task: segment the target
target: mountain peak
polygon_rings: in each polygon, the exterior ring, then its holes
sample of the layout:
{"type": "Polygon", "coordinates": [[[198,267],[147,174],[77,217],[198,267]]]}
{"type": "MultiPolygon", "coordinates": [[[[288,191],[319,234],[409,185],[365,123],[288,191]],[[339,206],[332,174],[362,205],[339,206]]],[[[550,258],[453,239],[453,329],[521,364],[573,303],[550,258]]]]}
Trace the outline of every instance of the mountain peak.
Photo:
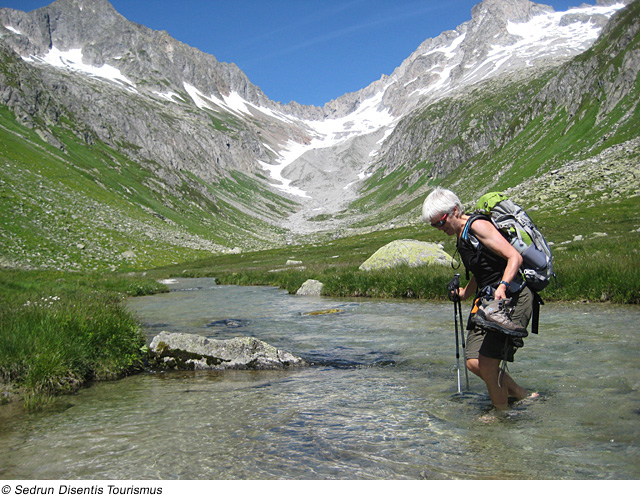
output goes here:
{"type": "Polygon", "coordinates": [[[544,5],[537,4],[528,0],[483,0],[482,3],[476,5],[472,10],[472,19],[476,20],[480,17],[489,14],[493,17],[506,21],[517,22],[526,22],[530,21],[532,17],[543,12],[553,12],[554,8],[544,5]]]}
{"type": "Polygon", "coordinates": [[[79,11],[84,13],[99,14],[119,14],[108,0],[56,0],[47,7],[43,7],[58,11],[59,10],[63,10],[66,12],[71,13],[79,11]]]}
{"type": "Polygon", "coordinates": [[[2,17],[11,23],[13,28],[26,36],[13,46],[23,55],[29,54],[44,55],[54,47],[63,51],[85,47],[86,43],[110,37],[119,32],[129,22],[117,12],[108,0],[56,0],[49,5],[27,13],[6,9],[0,9],[3,13],[2,17]]]}
{"type": "Polygon", "coordinates": [[[100,31],[106,29],[114,23],[127,21],[124,17],[120,15],[108,0],[55,0],[52,4],[33,12],[48,15],[51,21],[56,23],[65,24],[79,24],[83,26],[87,25],[101,28],[100,31]]]}

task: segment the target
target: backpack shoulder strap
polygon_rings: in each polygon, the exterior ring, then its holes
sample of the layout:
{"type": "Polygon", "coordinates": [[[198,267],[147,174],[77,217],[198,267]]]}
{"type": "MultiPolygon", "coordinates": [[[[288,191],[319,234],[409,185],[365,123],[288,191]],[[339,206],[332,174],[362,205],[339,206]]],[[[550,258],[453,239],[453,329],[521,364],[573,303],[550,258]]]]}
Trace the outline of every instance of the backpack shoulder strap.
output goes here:
{"type": "Polygon", "coordinates": [[[490,217],[483,214],[477,213],[473,213],[475,214],[470,215],[466,223],[461,236],[461,240],[468,241],[470,236],[471,226],[475,220],[481,219],[491,221],[490,217]]]}
{"type": "MultiPolygon", "coordinates": [[[[476,219],[481,218],[488,219],[488,217],[478,213],[475,213],[470,215],[470,216],[466,223],[462,233],[458,241],[463,241],[471,244],[477,253],[479,254],[482,248],[482,245],[478,239],[472,234],[470,234],[471,230],[471,226],[476,219]]],[[[465,266],[466,278],[468,281],[470,277],[469,270],[465,266]]]]}

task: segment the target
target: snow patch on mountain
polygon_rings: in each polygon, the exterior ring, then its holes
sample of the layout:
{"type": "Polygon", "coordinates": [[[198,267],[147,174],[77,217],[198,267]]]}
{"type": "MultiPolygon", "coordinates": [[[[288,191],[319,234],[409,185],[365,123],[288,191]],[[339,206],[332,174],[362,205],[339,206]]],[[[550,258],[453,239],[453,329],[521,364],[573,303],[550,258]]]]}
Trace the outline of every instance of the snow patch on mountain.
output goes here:
{"type": "Polygon", "coordinates": [[[568,50],[586,50],[595,40],[601,31],[601,27],[585,16],[603,15],[609,17],[624,6],[622,3],[609,6],[587,6],[569,9],[565,12],[552,12],[536,16],[526,23],[508,22],[507,27],[509,33],[521,37],[520,41],[511,46],[494,48],[494,56],[502,52],[508,56],[516,53],[533,58],[550,55],[568,50]]]}
{"type": "Polygon", "coordinates": [[[382,103],[385,88],[373,96],[363,101],[354,112],[342,118],[328,119],[321,121],[315,121],[307,120],[305,123],[319,134],[317,138],[312,144],[313,148],[319,148],[330,147],[350,138],[357,135],[367,134],[384,127],[388,127],[392,125],[395,119],[382,103]]]}
{"type": "Polygon", "coordinates": [[[284,178],[282,173],[285,168],[307,151],[308,146],[290,140],[280,154],[281,161],[275,164],[269,164],[265,162],[258,161],[262,168],[267,171],[272,179],[277,182],[270,185],[290,194],[303,198],[310,198],[306,191],[291,185],[292,180],[284,178]]]}
{"type": "Polygon", "coordinates": [[[18,30],[15,28],[11,26],[8,25],[4,27],[6,28],[6,29],[18,35],[22,35],[22,33],[18,30]]]}
{"type": "Polygon", "coordinates": [[[214,95],[205,96],[202,92],[195,87],[185,82],[182,85],[196,106],[201,109],[206,109],[215,110],[215,108],[221,108],[237,116],[247,111],[246,107],[238,100],[229,97],[230,104],[224,97],[221,99],[214,95]]]}
{"type": "Polygon", "coordinates": [[[214,110],[214,107],[235,115],[237,116],[254,117],[258,114],[263,114],[290,124],[301,121],[293,117],[266,107],[257,105],[246,100],[238,93],[233,91],[228,95],[222,95],[220,98],[214,95],[207,96],[195,87],[187,82],[183,82],[183,86],[195,104],[202,109],[209,109],[214,110]]]}
{"type": "MultiPolygon", "coordinates": [[[[354,137],[372,133],[384,128],[388,135],[397,121],[396,117],[392,116],[388,109],[383,105],[382,101],[386,87],[369,98],[363,100],[353,112],[343,117],[321,120],[302,120],[313,139],[307,144],[303,144],[292,141],[288,142],[279,153],[280,158],[276,163],[270,164],[260,162],[261,166],[268,171],[272,178],[281,183],[271,185],[289,193],[308,198],[307,193],[291,185],[292,180],[286,179],[282,177],[283,170],[310,151],[334,147],[354,137]]],[[[343,189],[348,189],[352,182],[343,189]]]]}
{"type": "Polygon", "coordinates": [[[43,56],[32,55],[22,58],[28,62],[39,62],[63,69],[84,74],[93,77],[106,80],[119,85],[125,86],[128,90],[135,91],[135,84],[125,76],[115,67],[105,64],[99,67],[88,65],[83,62],[82,49],[73,49],[66,51],[62,51],[54,46],[43,56]]]}
{"type": "Polygon", "coordinates": [[[466,34],[462,34],[456,38],[452,41],[450,45],[443,47],[435,48],[428,51],[422,54],[423,58],[433,54],[438,53],[442,53],[449,59],[453,58],[459,45],[464,41],[466,34]]]}
{"type": "Polygon", "coordinates": [[[180,100],[180,96],[174,92],[169,91],[167,92],[152,91],[152,93],[167,101],[176,102],[176,98],[180,100]]]}
{"type": "MultiPolygon", "coordinates": [[[[276,151],[269,147],[279,158],[274,163],[258,162],[263,169],[268,172],[274,182],[270,185],[287,193],[302,198],[310,198],[306,191],[292,185],[293,180],[285,178],[282,174],[285,169],[309,151],[333,147],[355,137],[375,132],[385,128],[385,138],[390,134],[397,120],[383,104],[383,98],[388,85],[372,96],[362,101],[353,112],[343,117],[320,120],[301,119],[274,109],[257,105],[246,100],[234,90],[227,95],[207,95],[189,83],[183,81],[183,87],[197,108],[226,112],[239,117],[256,117],[262,114],[285,123],[295,125],[304,130],[311,140],[305,143],[289,140],[276,151]]],[[[174,101],[181,98],[173,92],[161,93],[156,91],[153,93],[164,99],[174,101]]],[[[44,62],[52,63],[65,58],[57,56],[46,58],[44,62]]],[[[79,50],[72,54],[74,62],[81,58],[81,54],[79,50]]],[[[373,149],[369,156],[375,156],[377,150],[373,149]]],[[[383,141],[378,141],[377,146],[381,146],[383,141]]],[[[68,64],[67,69],[73,69],[68,64]]]]}
{"type": "MultiPolygon", "coordinates": [[[[533,66],[538,59],[566,55],[574,55],[589,48],[599,35],[603,25],[593,21],[594,16],[610,17],[618,10],[624,7],[623,2],[606,6],[599,6],[584,5],[559,12],[549,11],[538,14],[526,22],[507,21],[507,32],[517,38],[517,42],[506,45],[493,45],[484,59],[458,81],[454,82],[450,77],[453,70],[459,66],[462,46],[467,33],[462,33],[448,44],[431,49],[417,56],[424,58],[441,53],[445,58],[445,64],[434,62],[432,67],[427,72],[437,77],[436,81],[431,80],[428,85],[413,90],[410,95],[431,95],[438,91],[443,95],[449,90],[490,78],[500,73],[502,68],[515,64],[520,61],[527,66],[533,66]]],[[[418,79],[415,78],[404,84],[407,88],[418,79]]]]}
{"type": "Polygon", "coordinates": [[[506,46],[493,46],[484,62],[467,75],[465,80],[473,80],[476,74],[483,74],[483,78],[487,78],[499,72],[501,66],[516,58],[526,61],[527,66],[532,66],[534,61],[542,57],[548,58],[555,55],[572,54],[583,51],[590,47],[601,31],[601,27],[586,16],[603,15],[608,17],[624,6],[622,3],[609,6],[586,6],[569,9],[565,12],[549,12],[533,17],[529,22],[519,23],[508,21],[507,26],[507,31],[521,39],[514,44],[506,46]]]}

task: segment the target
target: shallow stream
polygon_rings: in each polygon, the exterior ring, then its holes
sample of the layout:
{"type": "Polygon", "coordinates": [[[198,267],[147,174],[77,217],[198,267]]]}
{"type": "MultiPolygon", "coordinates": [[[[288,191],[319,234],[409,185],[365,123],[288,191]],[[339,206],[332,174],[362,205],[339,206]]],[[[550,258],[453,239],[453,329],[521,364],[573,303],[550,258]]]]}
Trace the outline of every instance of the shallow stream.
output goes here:
{"type": "Polygon", "coordinates": [[[529,335],[509,371],[520,384],[543,395],[535,401],[516,404],[502,416],[492,413],[484,384],[470,374],[470,390],[457,395],[453,304],[416,301],[344,300],[292,296],[276,288],[217,286],[212,279],[188,279],[172,284],[172,293],[133,299],[128,304],[147,326],[149,338],[162,330],[195,333],[219,339],[248,334],[309,360],[311,367],[287,371],[141,374],[117,382],[98,383],[72,396],[61,397],[50,410],[3,419],[0,429],[0,477],[4,479],[610,479],[640,479],[640,308],[596,304],[543,305],[539,335],[529,335]],[[305,313],[338,309],[338,313],[310,315],[305,313]]]}

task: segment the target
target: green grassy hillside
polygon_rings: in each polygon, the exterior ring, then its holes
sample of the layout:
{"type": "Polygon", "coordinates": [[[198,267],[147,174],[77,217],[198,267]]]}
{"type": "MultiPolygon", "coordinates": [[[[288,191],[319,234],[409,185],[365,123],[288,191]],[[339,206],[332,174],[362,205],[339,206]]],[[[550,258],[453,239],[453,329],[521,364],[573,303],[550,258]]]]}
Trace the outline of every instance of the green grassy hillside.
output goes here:
{"type": "Polygon", "coordinates": [[[54,148],[32,130],[20,125],[6,108],[0,108],[0,212],[3,237],[0,241],[0,254],[3,265],[33,268],[76,270],[138,270],[192,259],[238,247],[245,249],[266,247],[285,240],[283,231],[261,219],[246,216],[247,207],[259,215],[261,210],[270,217],[288,215],[294,207],[293,203],[263,188],[259,180],[238,172],[232,172],[215,184],[206,182],[187,172],[176,172],[172,184],[155,176],[151,167],[133,161],[100,142],[86,144],[69,130],[57,129],[57,136],[62,138],[64,149],[54,148]]]}

